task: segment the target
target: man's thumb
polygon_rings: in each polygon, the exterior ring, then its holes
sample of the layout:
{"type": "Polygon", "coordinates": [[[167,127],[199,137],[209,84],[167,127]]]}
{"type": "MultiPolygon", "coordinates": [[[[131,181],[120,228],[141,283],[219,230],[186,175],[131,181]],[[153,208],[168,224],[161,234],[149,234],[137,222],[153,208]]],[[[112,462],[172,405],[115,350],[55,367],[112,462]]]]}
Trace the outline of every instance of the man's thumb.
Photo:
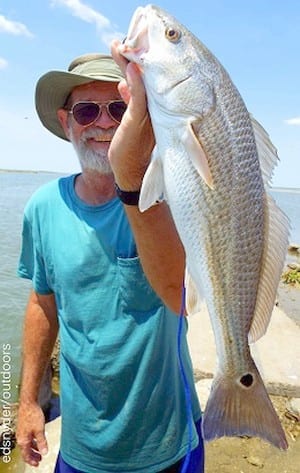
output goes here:
{"type": "Polygon", "coordinates": [[[36,435],[37,448],[39,452],[42,456],[46,455],[48,452],[48,446],[46,438],[44,432],[40,432],[40,433],[36,435]]]}

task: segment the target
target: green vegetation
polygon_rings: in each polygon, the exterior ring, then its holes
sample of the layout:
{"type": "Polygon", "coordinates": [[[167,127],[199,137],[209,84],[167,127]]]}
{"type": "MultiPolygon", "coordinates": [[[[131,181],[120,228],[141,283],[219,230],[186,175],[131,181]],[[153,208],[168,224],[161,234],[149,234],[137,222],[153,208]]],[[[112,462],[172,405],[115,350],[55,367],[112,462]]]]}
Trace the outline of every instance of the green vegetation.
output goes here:
{"type": "Polygon", "coordinates": [[[300,268],[295,268],[297,269],[289,269],[283,273],[282,278],[283,282],[287,284],[298,285],[300,285],[300,268]]]}

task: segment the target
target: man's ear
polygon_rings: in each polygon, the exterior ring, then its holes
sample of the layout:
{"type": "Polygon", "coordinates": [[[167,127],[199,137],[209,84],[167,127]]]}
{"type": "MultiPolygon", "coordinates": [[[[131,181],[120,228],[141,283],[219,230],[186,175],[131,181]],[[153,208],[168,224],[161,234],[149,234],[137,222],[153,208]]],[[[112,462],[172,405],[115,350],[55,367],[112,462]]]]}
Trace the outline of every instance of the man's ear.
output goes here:
{"type": "Polygon", "coordinates": [[[57,116],[60,123],[64,131],[67,138],[70,139],[69,133],[70,134],[69,130],[68,119],[68,112],[66,109],[62,108],[61,108],[57,110],[57,116]]]}

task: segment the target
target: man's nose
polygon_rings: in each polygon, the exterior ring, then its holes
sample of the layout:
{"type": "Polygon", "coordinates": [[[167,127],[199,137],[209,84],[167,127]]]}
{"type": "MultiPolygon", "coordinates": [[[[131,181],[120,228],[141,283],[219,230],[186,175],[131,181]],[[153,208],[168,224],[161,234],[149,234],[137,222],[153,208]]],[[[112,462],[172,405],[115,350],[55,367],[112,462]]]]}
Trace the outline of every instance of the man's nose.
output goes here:
{"type": "Polygon", "coordinates": [[[115,120],[113,120],[109,114],[106,106],[105,105],[101,105],[101,108],[100,113],[97,119],[93,124],[100,127],[100,128],[107,129],[114,127],[115,127],[118,125],[115,120]]]}

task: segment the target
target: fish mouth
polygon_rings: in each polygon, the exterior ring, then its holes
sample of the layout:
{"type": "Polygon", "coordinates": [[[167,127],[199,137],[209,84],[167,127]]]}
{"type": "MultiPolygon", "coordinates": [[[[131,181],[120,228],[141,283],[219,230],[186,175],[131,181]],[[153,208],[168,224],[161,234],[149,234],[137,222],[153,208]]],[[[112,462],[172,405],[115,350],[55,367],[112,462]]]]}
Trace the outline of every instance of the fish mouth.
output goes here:
{"type": "Polygon", "coordinates": [[[141,64],[143,60],[143,55],[149,51],[148,29],[147,20],[146,16],[147,16],[145,7],[138,7],[131,21],[129,26],[128,33],[122,44],[119,45],[119,52],[129,60],[132,60],[141,64]]]}

